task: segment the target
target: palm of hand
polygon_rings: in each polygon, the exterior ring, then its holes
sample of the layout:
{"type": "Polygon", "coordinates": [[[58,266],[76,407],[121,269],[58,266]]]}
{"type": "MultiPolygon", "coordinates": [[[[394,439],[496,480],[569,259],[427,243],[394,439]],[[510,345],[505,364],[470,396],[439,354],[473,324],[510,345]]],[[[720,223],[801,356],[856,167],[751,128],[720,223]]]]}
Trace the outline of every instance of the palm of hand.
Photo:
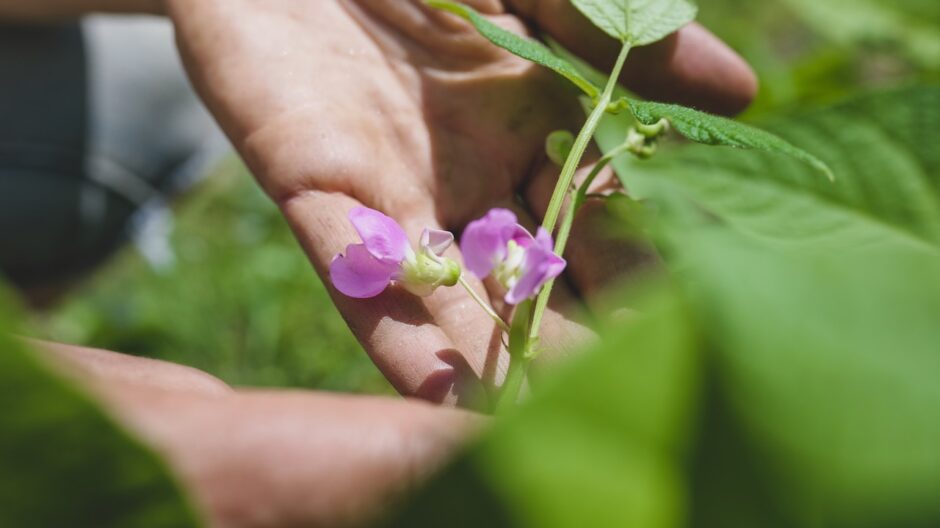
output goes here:
{"type": "MultiPolygon", "coordinates": [[[[426,226],[457,231],[492,207],[513,207],[523,223],[533,223],[548,197],[556,170],[546,163],[542,154],[545,135],[556,128],[577,128],[581,113],[563,83],[544,71],[489,44],[462,22],[426,7],[420,0],[198,0],[169,0],[169,10],[176,23],[182,53],[198,89],[266,191],[278,203],[322,278],[332,257],[358,239],[345,214],[359,203],[395,217],[413,238],[426,226]],[[517,199],[524,195],[531,208],[517,199]]],[[[494,323],[458,288],[442,289],[422,300],[392,288],[373,300],[359,301],[333,293],[336,304],[379,368],[401,392],[434,400],[452,400],[480,378],[493,383],[506,359],[494,323]]],[[[558,324],[558,314],[548,313],[543,328],[543,343],[565,344],[581,329],[573,323],[558,324]]],[[[468,1],[483,12],[499,13],[503,7],[495,0],[468,1]]],[[[593,264],[579,255],[568,269],[576,275],[593,264]]],[[[499,15],[496,22],[522,30],[521,22],[510,15],[499,15]]],[[[490,293],[499,309],[499,291],[490,293]]],[[[568,3],[542,2],[570,9],[568,3]]]]}
{"type": "MultiPolygon", "coordinates": [[[[413,237],[426,225],[457,231],[493,206],[511,207],[526,215],[514,198],[540,158],[546,133],[566,123],[574,123],[578,112],[564,86],[545,72],[490,45],[462,23],[415,2],[319,2],[229,0],[199,4],[197,8],[216,12],[186,14],[193,19],[217,21],[215,27],[181,25],[182,48],[205,98],[266,190],[281,206],[322,277],[331,256],[357,240],[344,215],[357,202],[393,215],[413,237]]],[[[392,290],[369,302],[335,297],[337,304],[380,368],[401,391],[436,399],[446,398],[460,373],[495,377],[501,344],[491,320],[456,287],[421,300],[392,290]]],[[[517,20],[504,16],[506,23],[519,25],[517,20]]]]}

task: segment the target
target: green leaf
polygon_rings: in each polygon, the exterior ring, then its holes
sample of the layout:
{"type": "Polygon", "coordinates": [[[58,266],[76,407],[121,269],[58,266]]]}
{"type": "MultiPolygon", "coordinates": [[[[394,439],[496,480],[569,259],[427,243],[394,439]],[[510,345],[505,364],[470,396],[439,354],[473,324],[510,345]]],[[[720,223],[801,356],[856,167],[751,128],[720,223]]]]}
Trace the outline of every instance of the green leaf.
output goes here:
{"type": "MultiPolygon", "coordinates": [[[[796,144],[812,145],[840,177],[832,184],[820,178],[814,170],[794,160],[757,151],[724,151],[693,145],[661,150],[655,158],[644,162],[623,158],[613,163],[628,189],[635,193],[649,194],[660,188],[660,195],[691,200],[698,210],[704,210],[711,219],[774,247],[819,251],[890,247],[914,247],[940,253],[940,151],[935,147],[940,141],[940,87],[928,86],[871,94],[853,101],[774,122],[770,128],[796,144]]],[[[596,136],[605,152],[622,142],[621,116],[610,116],[614,119],[602,124],[596,136]]]]}
{"type": "Polygon", "coordinates": [[[837,252],[786,254],[769,251],[718,225],[668,228],[668,258],[678,267],[708,344],[715,375],[709,413],[703,419],[704,431],[697,453],[695,526],[850,526],[854,527],[937,526],[940,521],[940,504],[936,499],[940,484],[940,387],[935,381],[940,372],[939,298],[933,285],[940,284],[940,261],[933,255],[909,249],[871,252],[864,260],[837,252]],[[722,451],[733,444],[733,455],[722,451]],[[759,517],[746,523],[741,517],[759,517]]]}
{"type": "Polygon", "coordinates": [[[681,527],[687,503],[682,477],[682,457],[690,431],[690,420],[698,387],[698,357],[694,352],[694,341],[680,303],[667,291],[654,291],[637,302],[645,314],[626,324],[621,320],[608,337],[612,338],[543,386],[529,405],[500,419],[495,429],[477,446],[426,486],[388,524],[403,527],[439,526],[442,518],[452,527],[519,527],[558,528],[576,526],[641,526],[647,528],[681,527]]]}
{"type": "Polygon", "coordinates": [[[555,54],[547,47],[541,43],[532,39],[524,37],[495,25],[470,7],[454,2],[443,0],[427,0],[427,4],[433,7],[451,12],[469,21],[481,35],[494,44],[518,56],[546,67],[565,77],[583,91],[589,97],[596,98],[599,93],[599,89],[589,81],[575,68],[569,63],[555,54]]]}
{"type": "Polygon", "coordinates": [[[46,370],[22,342],[10,336],[8,324],[13,317],[4,292],[0,290],[0,401],[5,402],[0,417],[0,526],[94,526],[107,527],[198,526],[199,522],[189,504],[161,460],[122,430],[80,391],[46,370]]]}
{"type": "Polygon", "coordinates": [[[545,148],[546,154],[551,161],[560,167],[563,166],[571,150],[575,140],[574,136],[570,131],[564,130],[555,130],[546,137],[545,148]]]}
{"type": "Polygon", "coordinates": [[[688,0],[572,0],[572,4],[599,28],[614,38],[634,46],[641,46],[655,42],[674,32],[695,19],[697,12],[696,4],[688,0]]]}
{"type": "Polygon", "coordinates": [[[637,121],[646,125],[653,125],[661,119],[667,119],[675,130],[692,141],[703,144],[725,146],[743,149],[753,149],[787,155],[804,162],[815,168],[832,180],[834,176],[830,168],[817,157],[771,133],[737,121],[713,115],[677,105],[627,99],[626,102],[637,121]]]}

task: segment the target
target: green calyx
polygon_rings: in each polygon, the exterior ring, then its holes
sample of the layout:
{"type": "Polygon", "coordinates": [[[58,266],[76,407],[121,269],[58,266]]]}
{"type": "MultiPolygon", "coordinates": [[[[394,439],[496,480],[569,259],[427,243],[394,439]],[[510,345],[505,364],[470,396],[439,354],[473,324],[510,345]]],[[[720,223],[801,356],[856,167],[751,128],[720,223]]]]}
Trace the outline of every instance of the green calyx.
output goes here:
{"type": "Polygon", "coordinates": [[[450,287],[457,284],[461,274],[461,269],[458,263],[452,259],[445,257],[440,257],[429,251],[423,251],[407,258],[402,264],[400,275],[396,280],[408,291],[419,296],[429,296],[437,287],[444,286],[450,287]]]}
{"type": "Polygon", "coordinates": [[[547,157],[555,164],[560,167],[563,166],[572,148],[575,139],[573,134],[566,130],[556,130],[549,134],[546,139],[545,147],[547,157]]]}

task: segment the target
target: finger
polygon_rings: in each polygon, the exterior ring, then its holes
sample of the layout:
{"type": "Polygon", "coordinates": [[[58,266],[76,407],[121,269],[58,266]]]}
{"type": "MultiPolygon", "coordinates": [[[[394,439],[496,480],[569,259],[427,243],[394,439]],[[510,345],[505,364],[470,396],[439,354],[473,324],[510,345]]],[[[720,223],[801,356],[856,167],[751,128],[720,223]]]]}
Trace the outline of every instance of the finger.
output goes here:
{"type": "Polygon", "coordinates": [[[231,388],[219,379],[206,373],[190,367],[148,358],[132,356],[91,348],[27,339],[26,341],[54,368],[63,374],[80,382],[96,385],[106,385],[114,383],[122,383],[136,386],[206,395],[218,395],[231,393],[231,388]]]}
{"type": "MultiPolygon", "coordinates": [[[[495,321],[478,305],[460,284],[450,288],[440,287],[431,295],[422,300],[435,322],[454,343],[454,350],[448,352],[440,357],[455,368],[461,369],[481,380],[486,388],[493,389],[501,384],[508,366],[508,357],[502,343],[502,332],[495,321]]],[[[429,217],[419,216],[403,221],[407,232],[418,233],[427,227],[438,229],[443,229],[435,220],[429,217]]],[[[486,288],[481,281],[464,270],[461,277],[479,297],[485,300],[490,298],[486,288]]],[[[444,255],[462,264],[462,257],[457,246],[451,246],[444,255]]],[[[472,402],[460,402],[466,406],[478,407],[484,402],[472,402]]],[[[473,395],[465,395],[464,400],[472,399],[473,395]]]]}
{"type": "MultiPolygon", "coordinates": [[[[743,59],[711,33],[694,22],[658,43],[631,51],[621,79],[627,86],[642,96],[651,99],[682,104],[721,114],[731,115],[741,112],[753,99],[757,90],[757,81],[753,72],[743,59]]],[[[602,70],[609,70],[617,55],[619,46],[614,40],[599,30],[574,7],[569,0],[510,0],[510,6],[564,46],[602,70]]]]}
{"type": "MultiPolygon", "coordinates": [[[[357,0],[354,5],[370,16],[362,16],[353,9],[352,13],[363,26],[369,28],[370,35],[379,41],[384,49],[397,51],[401,57],[420,57],[422,62],[428,62],[435,57],[446,56],[491,61],[498,55],[512,56],[507,52],[494,46],[476,31],[470,23],[450,12],[429,6],[422,0],[402,0],[395,2],[384,0],[357,0]]],[[[463,3],[489,17],[491,21],[507,30],[522,34],[527,33],[527,28],[517,17],[504,15],[503,5],[497,0],[472,0],[463,3]]],[[[446,67],[451,68],[459,64],[451,61],[446,67]]]]}
{"type": "Polygon", "coordinates": [[[483,424],[479,418],[466,412],[388,398],[342,396],[306,392],[242,391],[219,399],[131,386],[115,387],[99,396],[122,423],[165,458],[212,526],[347,526],[369,520],[402,493],[414,487],[448,459],[483,424]]]}
{"type": "Polygon", "coordinates": [[[379,369],[399,392],[437,402],[458,403],[461,398],[471,398],[476,392],[478,383],[473,371],[456,360],[463,357],[459,347],[439,325],[428,306],[418,297],[394,287],[371,299],[354,299],[337,292],[329,280],[328,266],[335,255],[345,251],[346,246],[360,240],[347,217],[348,210],[360,203],[342,194],[308,191],[281,202],[282,210],[296,236],[327,287],[334,302],[351,329],[379,369]]]}
{"type": "MultiPolygon", "coordinates": [[[[458,365],[463,364],[491,390],[501,385],[508,367],[508,355],[503,343],[506,336],[492,319],[470,296],[462,287],[440,288],[423,301],[434,321],[452,340],[459,355],[451,352],[442,358],[449,362],[458,365]]],[[[566,353],[581,343],[582,327],[560,316],[555,317],[553,310],[551,317],[555,324],[544,333],[548,359],[566,353]]],[[[464,272],[464,280],[482,299],[489,299],[492,306],[507,322],[511,319],[513,307],[502,301],[506,291],[491,279],[482,282],[471,274],[464,272]]],[[[403,222],[407,232],[417,233],[426,227],[439,228],[433,219],[419,215],[403,222]]],[[[511,201],[496,205],[514,210],[521,224],[534,231],[536,223],[524,208],[511,201]]],[[[556,308],[561,305],[576,306],[578,301],[564,282],[559,285],[553,304],[556,308]]],[[[462,258],[457,247],[452,247],[446,255],[460,262],[462,258]]]]}
{"type": "MultiPolygon", "coordinates": [[[[604,199],[588,199],[575,216],[564,257],[570,262],[567,271],[572,282],[589,306],[596,307],[597,297],[615,283],[628,280],[658,264],[658,260],[652,247],[638,240],[624,238],[621,230],[615,229],[617,220],[607,208],[604,199]]],[[[544,215],[558,179],[559,169],[547,160],[534,174],[524,192],[528,204],[540,219],[544,215]]],[[[608,166],[597,176],[589,189],[591,193],[607,194],[624,190],[613,172],[608,166]]],[[[585,157],[587,162],[576,174],[575,181],[579,186],[593,167],[598,153],[592,149],[585,157]]]]}

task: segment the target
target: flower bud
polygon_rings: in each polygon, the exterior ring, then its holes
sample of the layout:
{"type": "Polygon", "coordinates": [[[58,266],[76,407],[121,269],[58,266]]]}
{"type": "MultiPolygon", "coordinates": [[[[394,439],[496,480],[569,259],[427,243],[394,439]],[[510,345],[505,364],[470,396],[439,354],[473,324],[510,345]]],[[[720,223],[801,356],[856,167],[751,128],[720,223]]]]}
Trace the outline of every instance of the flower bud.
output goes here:
{"type": "Polygon", "coordinates": [[[564,130],[556,130],[549,134],[546,139],[545,146],[546,153],[549,159],[558,166],[563,166],[573,146],[575,139],[571,132],[564,130]]]}

